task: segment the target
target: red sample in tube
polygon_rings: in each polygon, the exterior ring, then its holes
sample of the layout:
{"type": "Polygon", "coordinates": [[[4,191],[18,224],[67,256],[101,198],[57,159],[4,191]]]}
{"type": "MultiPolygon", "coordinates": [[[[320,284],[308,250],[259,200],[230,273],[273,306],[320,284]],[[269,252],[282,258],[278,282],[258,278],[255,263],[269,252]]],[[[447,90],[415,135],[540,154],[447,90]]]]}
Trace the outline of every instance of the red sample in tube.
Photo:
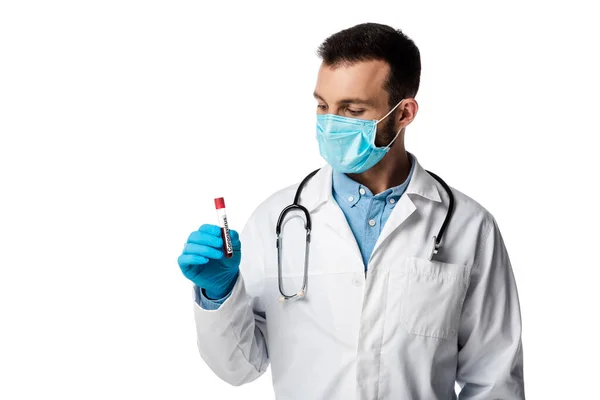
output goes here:
{"type": "Polygon", "coordinates": [[[221,234],[223,241],[223,251],[226,258],[231,258],[233,255],[233,251],[231,238],[227,220],[224,198],[220,197],[214,199],[218,217],[219,225],[221,229],[221,234]]]}

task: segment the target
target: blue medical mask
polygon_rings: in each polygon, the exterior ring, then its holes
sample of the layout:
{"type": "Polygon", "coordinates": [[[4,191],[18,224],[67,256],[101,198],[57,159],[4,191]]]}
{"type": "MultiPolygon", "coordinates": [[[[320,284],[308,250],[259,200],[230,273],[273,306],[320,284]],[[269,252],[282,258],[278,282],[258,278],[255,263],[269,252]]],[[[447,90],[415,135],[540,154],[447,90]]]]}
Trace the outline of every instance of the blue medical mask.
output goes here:
{"type": "Polygon", "coordinates": [[[381,122],[401,104],[402,100],[385,115],[379,120],[365,120],[340,116],[333,114],[317,114],[317,124],[316,135],[319,145],[320,154],[334,170],[343,173],[361,173],[371,168],[382,159],[398,136],[401,130],[400,128],[393,140],[385,147],[379,147],[375,146],[376,128],[377,124],[381,122]]]}

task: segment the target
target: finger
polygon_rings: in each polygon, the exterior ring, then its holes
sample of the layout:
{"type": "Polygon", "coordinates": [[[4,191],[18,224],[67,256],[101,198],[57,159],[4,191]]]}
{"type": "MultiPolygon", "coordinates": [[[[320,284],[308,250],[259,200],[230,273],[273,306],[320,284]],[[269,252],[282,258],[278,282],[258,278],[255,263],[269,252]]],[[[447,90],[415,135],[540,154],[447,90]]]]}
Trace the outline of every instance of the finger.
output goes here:
{"type": "Polygon", "coordinates": [[[201,256],[193,254],[181,254],[178,259],[178,263],[182,270],[186,272],[196,266],[200,266],[206,264],[209,260],[208,258],[201,256]]]}
{"type": "Polygon", "coordinates": [[[203,232],[213,236],[220,236],[221,234],[221,229],[219,226],[212,224],[203,224],[198,230],[199,232],[203,232]]]}
{"type": "Polygon", "coordinates": [[[184,249],[183,254],[188,254],[197,255],[211,259],[221,259],[224,255],[222,250],[213,248],[209,246],[192,243],[187,243],[184,249]]]}
{"type": "Polygon", "coordinates": [[[230,235],[232,243],[232,246],[234,250],[240,250],[241,248],[241,244],[238,232],[234,230],[230,230],[230,235]]]}
{"type": "Polygon", "coordinates": [[[207,233],[198,231],[193,231],[190,235],[187,242],[189,243],[193,243],[197,244],[210,246],[214,248],[221,248],[223,245],[223,239],[219,236],[217,237],[207,233]]]}

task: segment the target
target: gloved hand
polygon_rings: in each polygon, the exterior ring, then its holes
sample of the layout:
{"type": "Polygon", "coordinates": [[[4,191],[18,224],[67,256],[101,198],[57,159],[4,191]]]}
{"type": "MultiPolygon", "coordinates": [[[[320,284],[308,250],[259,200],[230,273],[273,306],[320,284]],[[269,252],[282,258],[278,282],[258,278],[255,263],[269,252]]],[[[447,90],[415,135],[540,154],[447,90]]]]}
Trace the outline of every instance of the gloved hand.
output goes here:
{"type": "Polygon", "coordinates": [[[220,227],[212,224],[204,224],[198,230],[191,233],[185,245],[182,253],[178,258],[178,263],[185,277],[192,281],[200,288],[204,288],[207,296],[212,299],[220,299],[229,293],[237,280],[241,258],[241,245],[238,232],[230,229],[230,233],[232,242],[233,254],[232,258],[226,258],[223,251],[223,241],[220,227]]]}

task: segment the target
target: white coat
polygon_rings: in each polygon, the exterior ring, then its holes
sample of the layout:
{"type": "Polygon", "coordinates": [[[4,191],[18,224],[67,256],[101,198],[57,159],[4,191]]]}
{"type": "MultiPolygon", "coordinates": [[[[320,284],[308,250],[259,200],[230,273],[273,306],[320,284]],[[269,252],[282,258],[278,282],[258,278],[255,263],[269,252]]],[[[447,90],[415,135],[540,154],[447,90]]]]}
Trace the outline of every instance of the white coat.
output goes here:
{"type": "MultiPolygon", "coordinates": [[[[456,399],[455,381],[463,387],[458,399],[524,399],[521,324],[518,295],[508,254],[494,217],[477,202],[452,187],[455,198],[455,210],[446,231],[440,252],[430,262],[431,238],[438,233],[447,211],[448,197],[442,186],[428,174],[414,157],[416,164],[409,185],[388,218],[372,252],[366,275],[360,251],[343,213],[332,196],[332,169],[326,164],[305,186],[300,201],[310,212],[312,223],[307,292],[305,298],[279,303],[275,225],[281,210],[292,202],[299,183],[278,191],[259,205],[240,234],[242,257],[239,277],[231,295],[217,310],[205,310],[194,302],[197,343],[201,357],[220,378],[233,385],[239,385],[258,379],[270,364],[275,394],[278,400],[360,400],[393,399],[413,400],[456,399]]],[[[302,286],[305,243],[304,223],[299,212],[288,214],[283,224],[283,284],[286,295],[296,293],[302,286]]]]}

